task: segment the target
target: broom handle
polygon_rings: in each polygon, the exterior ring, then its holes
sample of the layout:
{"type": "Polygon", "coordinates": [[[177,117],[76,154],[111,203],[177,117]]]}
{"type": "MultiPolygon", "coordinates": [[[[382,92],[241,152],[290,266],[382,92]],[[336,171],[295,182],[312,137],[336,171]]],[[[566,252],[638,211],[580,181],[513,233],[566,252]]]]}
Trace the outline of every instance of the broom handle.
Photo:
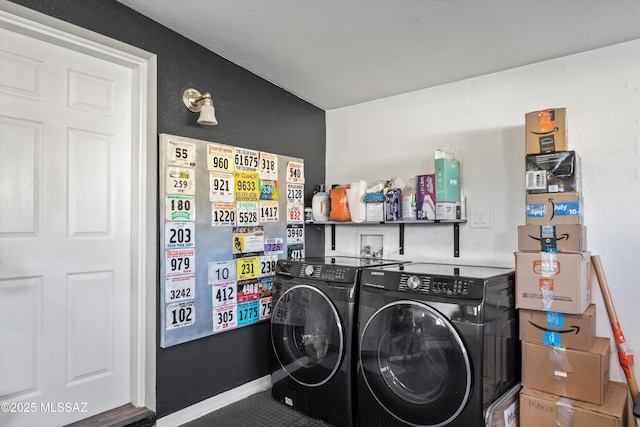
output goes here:
{"type": "Polygon", "coordinates": [[[633,370],[633,355],[627,354],[624,344],[626,341],[618,320],[612,300],[607,282],[602,267],[599,256],[593,254],[592,262],[599,284],[608,315],[611,325],[618,352],[620,364],[625,374],[631,395],[634,399],[639,393],[638,385],[633,370]]]}

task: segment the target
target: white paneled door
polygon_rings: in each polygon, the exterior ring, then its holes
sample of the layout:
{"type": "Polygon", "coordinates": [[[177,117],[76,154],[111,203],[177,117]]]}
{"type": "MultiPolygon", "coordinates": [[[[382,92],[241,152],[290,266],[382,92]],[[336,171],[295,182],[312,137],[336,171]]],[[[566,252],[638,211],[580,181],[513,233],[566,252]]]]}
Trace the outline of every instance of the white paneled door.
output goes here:
{"type": "Polygon", "coordinates": [[[57,426],[80,420],[131,401],[131,267],[132,74],[129,68],[0,28],[0,406],[0,426],[57,426]]]}

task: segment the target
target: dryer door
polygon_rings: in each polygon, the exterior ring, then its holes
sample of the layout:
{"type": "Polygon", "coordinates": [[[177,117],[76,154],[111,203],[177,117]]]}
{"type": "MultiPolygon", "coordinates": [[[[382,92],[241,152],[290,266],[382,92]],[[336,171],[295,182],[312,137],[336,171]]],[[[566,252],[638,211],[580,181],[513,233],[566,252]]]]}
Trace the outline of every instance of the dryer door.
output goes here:
{"type": "Polygon", "coordinates": [[[291,287],[282,294],[273,307],[271,321],[271,335],[273,348],[280,364],[290,377],[301,384],[308,386],[319,386],[329,381],[339,368],[343,357],[344,345],[344,330],[337,311],[334,305],[327,296],[316,287],[302,284],[291,287]]]}
{"type": "Polygon", "coordinates": [[[448,319],[436,310],[423,303],[412,301],[396,301],[385,306],[373,314],[361,331],[359,356],[361,372],[370,391],[384,408],[392,415],[402,421],[416,426],[444,426],[458,416],[469,399],[472,381],[470,360],[460,336],[448,319]]]}

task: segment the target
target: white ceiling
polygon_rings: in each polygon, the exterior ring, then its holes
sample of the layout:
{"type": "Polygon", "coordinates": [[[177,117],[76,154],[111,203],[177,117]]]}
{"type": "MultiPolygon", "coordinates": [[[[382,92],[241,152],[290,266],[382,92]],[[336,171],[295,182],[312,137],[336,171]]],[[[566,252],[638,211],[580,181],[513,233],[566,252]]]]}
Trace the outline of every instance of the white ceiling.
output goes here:
{"type": "Polygon", "coordinates": [[[640,38],[640,0],[117,0],[229,60],[319,107],[328,110],[486,74],[640,38]]]}

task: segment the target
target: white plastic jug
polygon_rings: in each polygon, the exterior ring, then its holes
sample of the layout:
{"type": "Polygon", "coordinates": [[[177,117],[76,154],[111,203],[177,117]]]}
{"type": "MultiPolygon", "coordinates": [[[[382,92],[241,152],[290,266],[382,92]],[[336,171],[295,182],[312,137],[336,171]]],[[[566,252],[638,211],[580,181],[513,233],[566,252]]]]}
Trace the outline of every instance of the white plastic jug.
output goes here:
{"type": "Polygon", "coordinates": [[[329,221],[330,217],[330,198],[328,192],[321,191],[314,194],[312,198],[312,208],[313,220],[319,222],[324,222],[329,221]]]}

